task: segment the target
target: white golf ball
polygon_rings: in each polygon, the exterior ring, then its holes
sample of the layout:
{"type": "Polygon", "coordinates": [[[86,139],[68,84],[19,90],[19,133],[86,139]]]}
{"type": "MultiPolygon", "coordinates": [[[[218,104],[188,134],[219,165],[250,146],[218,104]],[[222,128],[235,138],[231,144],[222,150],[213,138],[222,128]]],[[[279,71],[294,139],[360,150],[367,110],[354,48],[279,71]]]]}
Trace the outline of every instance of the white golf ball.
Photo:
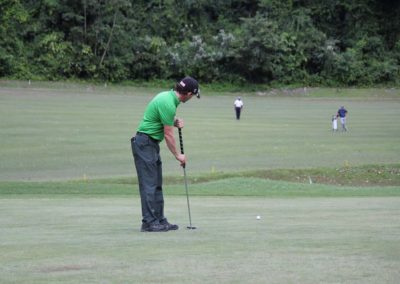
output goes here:
{"type": "Polygon", "coordinates": [[[257,217],[256,215],[256,219],[259,220],[262,218],[258,215],[257,217]]]}

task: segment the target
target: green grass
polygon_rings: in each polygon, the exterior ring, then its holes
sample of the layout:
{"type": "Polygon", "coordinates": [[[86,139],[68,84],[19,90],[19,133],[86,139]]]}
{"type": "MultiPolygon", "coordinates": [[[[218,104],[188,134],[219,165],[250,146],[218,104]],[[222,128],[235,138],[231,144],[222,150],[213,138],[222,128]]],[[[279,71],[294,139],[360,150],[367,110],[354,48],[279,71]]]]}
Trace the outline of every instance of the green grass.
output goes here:
{"type": "Polygon", "coordinates": [[[235,121],[232,106],[236,93],[205,92],[200,100],[195,99],[179,107],[177,114],[185,119],[184,142],[189,161],[187,168],[193,224],[199,228],[193,231],[185,230],[188,218],[182,170],[162,143],[162,154],[165,180],[164,189],[167,217],[181,226],[179,231],[156,234],[139,232],[141,220],[139,198],[129,139],[134,132],[146,104],[159,88],[143,88],[139,86],[87,85],[80,83],[2,82],[0,88],[0,283],[327,283],[397,283],[400,276],[400,163],[400,97],[397,89],[328,89],[264,90],[239,94],[244,98],[245,106],[242,121],[235,121]],[[334,133],[330,132],[330,119],[340,105],[345,105],[349,112],[349,133],[334,133]]]}
{"type": "MultiPolygon", "coordinates": [[[[383,166],[366,166],[349,168],[329,169],[279,169],[264,171],[258,171],[227,173],[214,173],[188,177],[188,182],[192,196],[255,196],[288,198],[293,197],[325,197],[388,196],[400,196],[400,164],[383,166]]],[[[21,196],[25,195],[38,197],[58,195],[92,196],[97,195],[138,195],[137,178],[110,178],[106,179],[31,182],[27,181],[10,181],[0,182],[0,197],[21,196]]],[[[164,180],[164,190],[169,195],[184,195],[183,184],[183,176],[166,176],[164,180]]]]}
{"type": "MultiPolygon", "coordinates": [[[[368,196],[372,197],[395,196],[400,196],[400,186],[392,186],[378,187],[380,186],[358,187],[345,186],[339,187],[330,185],[312,184],[302,184],[267,180],[259,178],[250,178],[236,177],[189,185],[190,189],[190,194],[194,196],[251,196],[274,197],[286,198],[297,197],[351,197],[368,196]]],[[[13,196],[19,198],[31,197],[36,196],[39,198],[48,197],[53,197],[57,195],[66,195],[78,197],[105,195],[103,196],[126,195],[138,195],[137,185],[115,183],[109,182],[35,182],[4,182],[0,183],[0,198],[9,198],[13,196]]],[[[167,195],[184,195],[185,193],[182,180],[181,184],[176,184],[164,186],[164,189],[167,195]]]]}
{"type": "MultiPolygon", "coordinates": [[[[65,196],[56,198],[36,198],[0,199],[1,252],[0,265],[0,283],[242,283],[340,283],[344,282],[361,283],[396,283],[400,277],[398,248],[400,244],[399,233],[400,198],[291,198],[287,199],[258,197],[195,197],[191,199],[193,224],[199,228],[193,231],[183,229],[173,232],[152,234],[139,232],[139,198],[120,196],[73,198],[65,196]],[[262,220],[256,220],[256,215],[260,215],[262,220]]],[[[185,197],[167,197],[167,215],[183,227],[188,224],[185,197]]]]}
{"type": "MultiPolygon", "coordinates": [[[[371,96],[364,98],[346,98],[347,92],[342,89],[340,97],[320,97],[260,96],[253,94],[242,94],[245,104],[241,121],[234,120],[233,103],[234,95],[216,95],[205,93],[200,100],[194,99],[178,108],[178,116],[185,118],[184,140],[189,170],[193,174],[295,168],[332,168],[370,164],[387,164],[398,163],[400,159],[400,97],[385,96],[385,90],[381,91],[382,97],[371,96]],[[345,105],[349,112],[348,124],[350,132],[331,134],[330,119],[340,105],[345,105]]],[[[71,179],[113,177],[118,176],[127,177],[135,174],[130,147],[130,138],[134,134],[146,104],[155,93],[146,89],[115,87],[108,89],[87,89],[82,86],[57,89],[29,87],[0,88],[0,157],[0,180],[67,180],[71,179]]],[[[162,142],[162,156],[165,175],[179,175],[182,171],[162,142]]],[[[337,92],[331,89],[332,96],[337,92]]]]}

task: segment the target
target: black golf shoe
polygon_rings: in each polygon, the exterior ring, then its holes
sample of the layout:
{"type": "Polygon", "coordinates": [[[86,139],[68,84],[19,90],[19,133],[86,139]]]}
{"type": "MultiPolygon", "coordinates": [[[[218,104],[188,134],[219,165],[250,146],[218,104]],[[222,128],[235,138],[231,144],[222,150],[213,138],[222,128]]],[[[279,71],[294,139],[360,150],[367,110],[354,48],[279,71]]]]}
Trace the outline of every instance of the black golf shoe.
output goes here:
{"type": "Polygon", "coordinates": [[[179,228],[179,226],[175,224],[171,224],[166,220],[162,221],[161,220],[160,224],[165,226],[169,229],[167,230],[178,230],[179,228]]]}
{"type": "Polygon", "coordinates": [[[168,227],[166,225],[158,224],[149,224],[143,223],[141,227],[141,232],[164,232],[168,231],[168,227]]]}

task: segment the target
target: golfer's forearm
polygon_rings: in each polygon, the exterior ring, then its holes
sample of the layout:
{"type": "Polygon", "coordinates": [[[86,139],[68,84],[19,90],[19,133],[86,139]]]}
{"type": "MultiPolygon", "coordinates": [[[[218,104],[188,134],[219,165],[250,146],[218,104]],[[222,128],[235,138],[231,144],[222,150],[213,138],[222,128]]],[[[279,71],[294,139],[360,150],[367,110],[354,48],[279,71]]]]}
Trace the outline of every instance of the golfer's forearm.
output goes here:
{"type": "Polygon", "coordinates": [[[179,154],[176,148],[176,142],[173,133],[173,128],[169,129],[170,128],[165,127],[164,132],[165,139],[167,146],[170,151],[174,156],[176,159],[178,155],[179,154]]]}
{"type": "Polygon", "coordinates": [[[173,138],[170,140],[166,138],[165,138],[167,146],[170,151],[174,156],[175,157],[177,158],[178,154],[177,150],[176,149],[176,143],[174,138],[173,138]]]}

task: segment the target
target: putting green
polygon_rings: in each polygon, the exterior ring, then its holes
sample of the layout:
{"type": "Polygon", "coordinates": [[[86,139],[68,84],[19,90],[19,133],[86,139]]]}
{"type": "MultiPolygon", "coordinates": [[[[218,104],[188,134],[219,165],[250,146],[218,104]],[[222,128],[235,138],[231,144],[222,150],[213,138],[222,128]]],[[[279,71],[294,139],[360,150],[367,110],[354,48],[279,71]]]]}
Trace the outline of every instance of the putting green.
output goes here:
{"type": "MultiPolygon", "coordinates": [[[[0,198],[1,249],[0,268],[0,283],[86,283],[91,282],[114,283],[227,283],[339,283],[343,282],[364,283],[396,283],[400,277],[399,234],[400,198],[300,198],[288,199],[257,197],[195,197],[191,199],[193,225],[198,226],[197,230],[181,230],[164,233],[140,233],[140,206],[137,196],[126,197],[88,198],[58,197],[49,198],[0,198]]],[[[183,227],[188,224],[185,197],[167,196],[166,216],[183,227]]]]}

